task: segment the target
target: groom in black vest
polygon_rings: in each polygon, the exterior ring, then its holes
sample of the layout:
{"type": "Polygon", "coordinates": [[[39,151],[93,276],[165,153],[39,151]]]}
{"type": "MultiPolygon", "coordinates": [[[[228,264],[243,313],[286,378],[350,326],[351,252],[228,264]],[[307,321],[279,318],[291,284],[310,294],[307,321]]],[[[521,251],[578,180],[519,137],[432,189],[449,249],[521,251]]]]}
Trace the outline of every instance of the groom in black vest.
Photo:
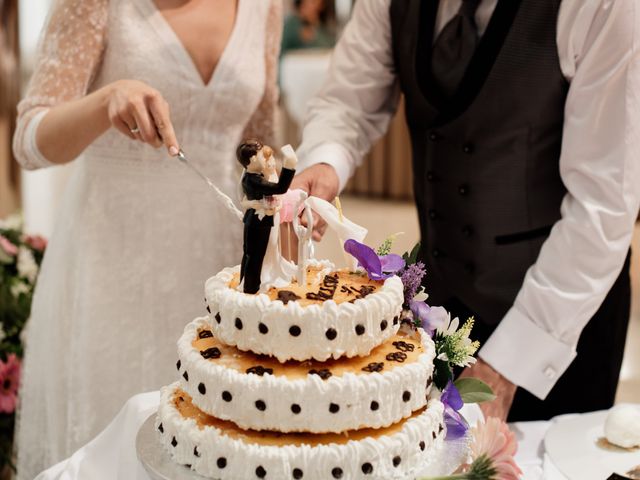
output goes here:
{"type": "MultiPolygon", "coordinates": [[[[638,58],[633,45],[631,0],[618,0],[616,7],[584,8],[581,0],[395,0],[360,0],[335,52],[328,81],[311,105],[299,154],[303,171],[294,181],[294,186],[331,201],[370,146],[385,130],[397,104],[399,90],[404,94],[413,155],[414,191],[422,237],[421,258],[427,268],[426,284],[430,305],[443,305],[457,317],[476,316],[473,336],[488,345],[477,364],[462,375],[474,375],[490,383],[500,398],[484,407],[485,413],[513,420],[544,419],[562,413],[610,408],[614,400],[624,348],[630,306],[629,245],[639,199],[625,185],[624,175],[635,175],[623,162],[634,144],[624,136],[630,122],[625,116],[625,84],[618,84],[638,58]],[[588,305],[590,297],[599,298],[597,305],[588,305]],[[600,239],[615,230],[610,241],[600,239]],[[580,64],[576,58],[585,50],[580,64]]],[[[316,238],[323,233],[323,225],[316,224],[316,238]]]]}

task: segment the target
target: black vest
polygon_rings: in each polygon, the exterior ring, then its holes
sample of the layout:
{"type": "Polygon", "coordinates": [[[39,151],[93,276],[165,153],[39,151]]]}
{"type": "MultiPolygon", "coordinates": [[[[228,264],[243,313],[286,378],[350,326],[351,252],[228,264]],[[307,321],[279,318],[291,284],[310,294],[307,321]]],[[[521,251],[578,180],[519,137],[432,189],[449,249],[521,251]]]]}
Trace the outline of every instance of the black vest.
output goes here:
{"type": "Polygon", "coordinates": [[[560,217],[560,203],[566,191],[559,174],[564,110],[568,85],[561,71],[556,42],[556,26],[560,0],[500,0],[457,93],[449,101],[440,95],[430,76],[431,49],[438,6],[438,0],[391,0],[390,15],[395,66],[406,100],[406,117],[410,132],[413,152],[414,186],[423,243],[422,256],[428,271],[426,282],[431,304],[439,305],[455,296],[489,325],[498,322],[512,305],[528,268],[533,264],[552,226],[560,217]]]}

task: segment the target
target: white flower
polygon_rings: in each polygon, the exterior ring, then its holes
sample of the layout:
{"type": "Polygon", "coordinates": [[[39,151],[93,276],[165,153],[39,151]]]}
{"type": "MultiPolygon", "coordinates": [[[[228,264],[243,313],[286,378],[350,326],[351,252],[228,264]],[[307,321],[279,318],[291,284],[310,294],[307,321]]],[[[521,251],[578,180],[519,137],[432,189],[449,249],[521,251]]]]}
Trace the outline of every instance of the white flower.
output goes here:
{"type": "Polygon", "coordinates": [[[21,293],[28,293],[30,289],[29,285],[22,281],[19,280],[12,285],[11,284],[10,290],[13,297],[17,299],[21,293]]]}
{"type": "Polygon", "coordinates": [[[458,330],[459,326],[459,320],[457,317],[452,320],[451,321],[450,314],[448,314],[448,319],[444,321],[441,325],[437,330],[438,333],[446,336],[450,336],[454,334],[458,330]]]}
{"type": "Polygon", "coordinates": [[[28,279],[31,284],[35,282],[38,272],[38,266],[33,256],[32,252],[28,249],[24,247],[20,247],[19,249],[17,261],[17,269],[20,276],[24,278],[28,279]]]}
{"type": "Polygon", "coordinates": [[[3,220],[0,219],[0,229],[11,230],[17,230],[17,231],[21,230],[23,223],[22,214],[14,214],[9,216],[3,220]]]}
{"type": "Polygon", "coordinates": [[[422,285],[414,297],[413,300],[420,302],[424,302],[428,299],[428,295],[425,291],[425,289],[422,285]]]}

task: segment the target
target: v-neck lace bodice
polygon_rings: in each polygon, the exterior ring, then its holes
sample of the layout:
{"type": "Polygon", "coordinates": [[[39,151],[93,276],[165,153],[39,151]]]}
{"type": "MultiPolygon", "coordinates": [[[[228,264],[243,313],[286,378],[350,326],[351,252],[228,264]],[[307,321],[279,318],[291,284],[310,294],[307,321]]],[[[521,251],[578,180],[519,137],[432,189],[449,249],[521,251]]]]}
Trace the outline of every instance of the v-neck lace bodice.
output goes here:
{"type": "MultiPolygon", "coordinates": [[[[41,469],[68,456],[102,429],[131,395],[170,383],[175,367],[175,343],[186,321],[204,313],[201,294],[205,278],[241,258],[242,224],[219,204],[204,182],[163,150],[131,140],[112,128],[90,145],[74,163],[36,289],[28,332],[17,437],[19,480],[34,478],[41,469]]],[[[33,79],[20,106],[14,149],[21,164],[29,169],[50,166],[38,149],[34,138],[40,121],[50,108],[82,96],[120,79],[138,79],[157,89],[169,103],[178,139],[189,158],[235,200],[239,175],[234,149],[242,137],[255,136],[271,143],[277,94],[276,77],[280,38],[281,0],[239,0],[234,30],[210,83],[205,86],[185,50],[150,0],[58,0],[42,38],[33,79]]]]}

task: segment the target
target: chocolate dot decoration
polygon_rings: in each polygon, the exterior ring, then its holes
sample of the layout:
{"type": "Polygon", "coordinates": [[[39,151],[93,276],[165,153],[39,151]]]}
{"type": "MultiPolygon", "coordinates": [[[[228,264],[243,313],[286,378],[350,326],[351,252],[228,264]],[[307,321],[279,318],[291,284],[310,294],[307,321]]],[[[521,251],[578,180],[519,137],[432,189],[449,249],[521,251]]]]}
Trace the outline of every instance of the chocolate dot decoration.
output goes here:
{"type": "Polygon", "coordinates": [[[259,324],[258,328],[260,333],[264,335],[265,334],[267,334],[269,330],[267,326],[263,323],[259,323],[259,324]]]}
{"type": "Polygon", "coordinates": [[[402,363],[407,359],[407,354],[403,352],[394,352],[387,354],[385,358],[389,361],[393,361],[397,362],[402,363]]]}
{"type": "Polygon", "coordinates": [[[361,469],[363,473],[363,474],[367,475],[372,473],[373,471],[373,467],[371,463],[367,462],[362,464],[361,469]]]}
{"type": "Polygon", "coordinates": [[[410,401],[411,397],[411,392],[409,391],[404,391],[403,394],[402,398],[405,403],[410,401]]]}
{"type": "Polygon", "coordinates": [[[205,395],[206,393],[206,388],[204,384],[203,383],[199,383],[198,388],[198,390],[201,395],[205,395]]]}
{"type": "Polygon", "coordinates": [[[326,332],[325,334],[327,339],[332,340],[334,340],[337,336],[337,331],[333,328],[329,328],[326,332]]]}
{"type": "Polygon", "coordinates": [[[231,402],[233,397],[232,398],[232,394],[228,391],[223,391],[222,394],[222,399],[226,402],[231,402]]]}
{"type": "Polygon", "coordinates": [[[434,432],[433,430],[432,435],[433,439],[435,440],[437,435],[436,434],[435,430],[434,432]]]}
{"type": "Polygon", "coordinates": [[[404,352],[413,352],[415,348],[415,344],[409,343],[402,341],[396,341],[391,344],[398,350],[404,352]]]}
{"type": "Polygon", "coordinates": [[[308,374],[313,375],[318,375],[322,380],[326,380],[332,376],[332,374],[329,369],[322,369],[318,370],[314,369],[310,369],[312,370],[309,370],[308,374]]]}
{"type": "Polygon", "coordinates": [[[257,400],[255,403],[256,408],[260,411],[265,411],[266,409],[266,403],[262,400],[257,400]]]}
{"type": "Polygon", "coordinates": [[[262,466],[258,466],[255,471],[257,477],[260,478],[265,478],[267,473],[265,469],[262,466]]]}
{"type": "Polygon", "coordinates": [[[388,324],[387,320],[382,320],[380,324],[380,328],[382,332],[383,331],[387,329],[388,324]]]}
{"type": "Polygon", "coordinates": [[[419,443],[419,447],[421,451],[424,451],[426,447],[426,445],[424,441],[422,441],[419,443]]]}
{"type": "Polygon", "coordinates": [[[197,446],[195,446],[193,452],[193,454],[194,456],[199,458],[201,455],[197,448],[197,446]]]}
{"type": "Polygon", "coordinates": [[[254,366],[247,369],[246,372],[248,374],[255,374],[260,376],[264,376],[265,374],[272,375],[273,373],[273,369],[271,368],[266,368],[262,366],[258,365],[259,366],[254,366]]]}
{"type": "Polygon", "coordinates": [[[210,305],[206,305],[206,309],[209,314],[211,314],[211,310],[209,306],[210,305]]]}
{"type": "Polygon", "coordinates": [[[341,468],[337,467],[334,467],[331,472],[333,477],[333,478],[338,479],[342,478],[343,474],[343,470],[341,468]]]}
{"type": "Polygon", "coordinates": [[[243,328],[243,323],[241,319],[240,318],[236,318],[235,321],[235,326],[238,330],[242,330],[243,328]]]}
{"type": "Polygon", "coordinates": [[[394,467],[398,467],[400,465],[401,461],[401,457],[399,456],[395,456],[392,461],[394,467]]]}
{"type": "Polygon", "coordinates": [[[219,311],[217,314],[216,312],[215,319],[218,324],[222,323],[221,322],[221,317],[219,311]]]}
{"type": "Polygon", "coordinates": [[[438,433],[441,433],[444,429],[444,428],[443,424],[440,424],[439,426],[438,433]]]}
{"type": "Polygon", "coordinates": [[[365,329],[364,325],[360,324],[358,324],[357,326],[356,324],[355,331],[358,336],[364,335],[363,334],[365,333],[365,329]]]}
{"type": "Polygon", "coordinates": [[[370,409],[373,411],[377,411],[379,408],[379,403],[376,401],[372,401],[370,405],[370,409]]]}
{"type": "Polygon", "coordinates": [[[395,316],[393,320],[393,325],[397,325],[399,321],[399,317],[397,316],[395,316]]]}
{"type": "Polygon", "coordinates": [[[189,379],[188,373],[186,370],[183,374],[183,377],[188,383],[189,379]]]}
{"type": "Polygon", "coordinates": [[[163,425],[161,422],[158,427],[158,430],[161,432],[159,433],[164,433],[164,430],[163,425]]]}
{"type": "Polygon", "coordinates": [[[299,480],[303,478],[303,472],[300,468],[296,468],[292,470],[292,475],[294,479],[299,480]]]}
{"type": "Polygon", "coordinates": [[[181,360],[179,359],[176,364],[176,367],[178,371],[180,370],[181,366],[181,360]]]}
{"type": "Polygon", "coordinates": [[[292,403],[291,408],[292,413],[296,414],[296,415],[300,413],[301,412],[301,408],[299,404],[293,404],[292,403]]]}
{"type": "Polygon", "coordinates": [[[382,371],[384,367],[384,363],[382,362],[374,362],[370,363],[366,366],[362,368],[363,371],[371,373],[374,372],[380,372],[382,371]]]}
{"type": "Polygon", "coordinates": [[[220,348],[216,347],[212,347],[204,350],[200,351],[201,356],[205,359],[215,359],[220,358],[221,354],[220,348]]]}
{"type": "Polygon", "coordinates": [[[178,443],[176,437],[175,439],[175,435],[174,437],[173,435],[171,443],[172,447],[176,447],[178,443]]]}
{"type": "Polygon", "coordinates": [[[291,336],[297,337],[301,334],[301,330],[299,326],[295,325],[293,325],[289,328],[289,332],[291,336]]]}
{"type": "Polygon", "coordinates": [[[192,468],[192,464],[185,464],[185,466],[186,468],[190,469],[192,468]]]}
{"type": "Polygon", "coordinates": [[[334,403],[330,403],[329,409],[330,413],[336,414],[340,409],[340,407],[339,405],[334,403]]]}
{"type": "Polygon", "coordinates": [[[198,337],[201,339],[210,338],[214,337],[213,336],[212,332],[209,330],[203,330],[198,333],[198,337]]]}
{"type": "Polygon", "coordinates": [[[226,467],[227,463],[227,461],[225,457],[219,457],[216,462],[218,468],[223,469],[226,467]]]}

